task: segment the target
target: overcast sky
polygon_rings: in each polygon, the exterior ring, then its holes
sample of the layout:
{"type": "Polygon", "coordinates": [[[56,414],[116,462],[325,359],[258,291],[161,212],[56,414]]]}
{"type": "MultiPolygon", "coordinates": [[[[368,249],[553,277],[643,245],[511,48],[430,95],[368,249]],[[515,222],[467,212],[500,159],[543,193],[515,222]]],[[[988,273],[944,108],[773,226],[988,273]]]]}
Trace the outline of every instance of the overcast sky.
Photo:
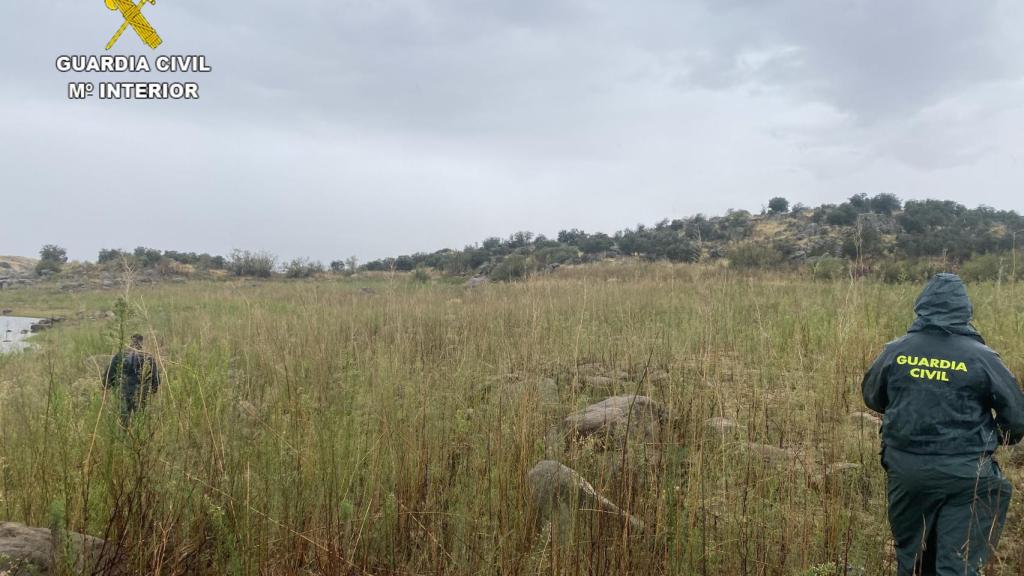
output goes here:
{"type": "Polygon", "coordinates": [[[933,197],[1024,211],[1024,3],[1017,0],[635,0],[304,0],[253,3],[165,0],[143,9],[165,43],[154,53],[129,29],[112,52],[126,54],[205,54],[215,70],[209,74],[123,74],[117,80],[200,81],[200,102],[68,101],[66,82],[108,79],[94,74],[60,74],[53,63],[60,54],[99,54],[123,19],[98,0],[6,1],[0,11],[0,254],[34,255],[43,243],[63,244],[74,259],[94,259],[99,248],[138,246],[225,254],[235,247],[329,260],[357,254],[361,259],[455,247],[522,229],[552,235],[564,227],[603,231],[697,213],[718,214],[731,207],[757,211],[775,194],[810,205],[839,201],[853,194],[889,192],[905,198],[933,197]]]}

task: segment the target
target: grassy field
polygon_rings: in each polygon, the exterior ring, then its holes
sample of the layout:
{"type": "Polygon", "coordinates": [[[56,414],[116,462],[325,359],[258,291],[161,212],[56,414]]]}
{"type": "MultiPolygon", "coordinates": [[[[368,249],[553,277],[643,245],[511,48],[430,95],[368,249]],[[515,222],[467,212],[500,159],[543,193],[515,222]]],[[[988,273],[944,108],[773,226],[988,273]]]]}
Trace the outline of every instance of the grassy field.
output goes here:
{"type": "MultiPolygon", "coordinates": [[[[920,285],[812,281],[788,276],[741,277],[720,269],[685,266],[623,264],[568,269],[524,283],[467,288],[443,283],[417,284],[402,276],[340,280],[164,284],[120,292],[69,294],[39,289],[0,292],[0,306],[24,315],[64,315],[69,320],[38,338],[38,351],[0,358],[0,518],[44,527],[56,523],[115,542],[116,554],[133,572],[169,574],[673,574],[730,575],[889,574],[892,568],[877,431],[849,418],[861,405],[860,376],[884,343],[905,332],[920,285]],[[663,403],[668,414],[663,431],[622,457],[593,442],[552,447],[565,415],[611,395],[638,392],[663,403]],[[137,428],[127,435],[116,425],[116,399],[101,390],[97,356],[115,352],[122,333],[143,332],[166,370],[164,386],[137,428]],[[618,519],[584,511],[550,525],[532,507],[525,474],[539,460],[554,457],[577,470],[603,494],[647,524],[640,533],[618,519]],[[124,296],[131,318],[99,318],[124,296]],[[706,423],[717,416],[737,424],[724,434],[706,423]],[[583,376],[597,372],[610,377],[597,386],[583,376]]],[[[1006,284],[970,286],[980,329],[1017,374],[1024,374],[1024,290],[1006,284]]],[[[991,575],[1024,572],[1024,508],[1017,498],[991,575]]],[[[1005,470],[1018,487],[1024,470],[1004,454],[1005,470]]]]}

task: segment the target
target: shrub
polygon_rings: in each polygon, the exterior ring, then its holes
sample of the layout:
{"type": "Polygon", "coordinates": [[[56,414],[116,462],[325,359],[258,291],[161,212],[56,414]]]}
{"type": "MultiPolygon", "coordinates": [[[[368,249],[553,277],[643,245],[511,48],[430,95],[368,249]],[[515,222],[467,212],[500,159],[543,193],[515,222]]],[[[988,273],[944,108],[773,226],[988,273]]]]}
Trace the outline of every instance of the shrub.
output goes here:
{"type": "Polygon", "coordinates": [[[271,276],[276,265],[276,257],[269,253],[264,251],[254,252],[239,250],[235,249],[232,253],[229,265],[230,271],[237,276],[263,277],[264,278],[271,276]]]}
{"type": "Polygon", "coordinates": [[[534,257],[538,264],[542,266],[547,266],[553,264],[564,264],[578,259],[579,255],[578,250],[573,247],[560,245],[551,247],[541,248],[534,253],[534,257]]]}
{"type": "Polygon", "coordinates": [[[113,263],[119,263],[125,258],[129,256],[125,251],[117,249],[101,249],[98,255],[97,262],[98,264],[113,263]]]}
{"type": "Polygon", "coordinates": [[[829,256],[823,256],[812,263],[812,274],[815,279],[824,280],[836,280],[849,274],[849,263],[846,259],[829,256]]]}
{"type": "Polygon", "coordinates": [[[768,268],[777,266],[784,261],[784,255],[777,249],[771,245],[755,242],[742,242],[733,247],[728,254],[730,266],[740,268],[768,268]]]}
{"type": "Polygon", "coordinates": [[[286,264],[284,268],[284,273],[287,278],[308,278],[320,273],[324,272],[324,267],[322,263],[305,258],[295,258],[286,264]]]}
{"type": "Polygon", "coordinates": [[[878,273],[882,280],[889,283],[920,282],[926,281],[939,272],[944,271],[944,265],[939,262],[928,260],[890,260],[882,263],[878,269],[878,273]]]}
{"type": "Polygon", "coordinates": [[[828,224],[838,226],[849,226],[855,223],[859,214],[858,210],[853,205],[845,203],[827,212],[825,219],[828,224]]]}
{"type": "Polygon", "coordinates": [[[144,268],[151,268],[159,264],[163,256],[160,250],[143,247],[138,247],[134,250],[133,255],[137,263],[144,268]]]}
{"type": "Polygon", "coordinates": [[[997,254],[985,254],[973,258],[965,262],[961,268],[960,273],[964,280],[971,281],[995,281],[1004,279],[1011,274],[1011,266],[1010,259],[1004,256],[997,254]]]}
{"type": "Polygon", "coordinates": [[[506,257],[493,268],[490,275],[491,278],[497,281],[512,281],[528,277],[530,270],[529,262],[526,256],[518,254],[514,254],[506,257]]]}
{"type": "Polygon", "coordinates": [[[417,267],[413,272],[411,276],[412,282],[419,284],[428,284],[431,278],[430,275],[424,267],[417,267]]]}

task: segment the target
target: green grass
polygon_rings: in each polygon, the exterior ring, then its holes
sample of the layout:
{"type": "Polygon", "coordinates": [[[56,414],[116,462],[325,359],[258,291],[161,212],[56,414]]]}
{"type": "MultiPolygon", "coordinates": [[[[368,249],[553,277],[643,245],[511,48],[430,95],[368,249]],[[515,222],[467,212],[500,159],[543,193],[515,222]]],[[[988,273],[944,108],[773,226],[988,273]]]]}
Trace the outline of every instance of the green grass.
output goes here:
{"type": "MultiPolygon", "coordinates": [[[[403,278],[335,281],[216,282],[150,286],[127,292],[132,316],[124,330],[144,332],[166,371],[165,384],[140,427],[129,435],[117,429],[114,399],[104,394],[91,356],[114,353],[120,331],[117,320],[79,320],[113,308],[119,292],[68,294],[40,289],[1,292],[0,307],[31,315],[65,315],[72,320],[38,338],[39,351],[0,358],[0,517],[45,527],[57,502],[70,529],[120,542],[118,554],[135,572],[265,574],[802,574],[829,565],[862,567],[868,575],[891,571],[883,473],[877,463],[878,435],[850,424],[848,414],[861,409],[859,377],[884,343],[905,331],[918,287],[856,282],[818,282],[786,276],[742,277],[717,268],[633,264],[572,268],[528,282],[468,289],[446,283],[419,285],[403,278]],[[530,508],[526,472],[545,455],[545,437],[568,413],[608,395],[578,384],[577,366],[596,362],[631,375],[611,392],[632,393],[649,357],[652,371],[667,371],[668,378],[642,382],[639,390],[666,405],[670,415],[665,433],[622,471],[589,446],[570,450],[560,459],[648,525],[643,534],[626,534],[620,522],[579,514],[575,528],[564,533],[538,523],[530,508]],[[776,465],[743,450],[747,441],[792,449],[795,457],[776,465]],[[712,416],[724,416],[747,427],[738,437],[722,440],[704,424],[712,416]],[[843,478],[822,478],[826,466],[840,461],[863,465],[843,478]],[[555,378],[558,403],[543,402],[535,381],[555,378]]],[[[1024,373],[1024,301],[1017,285],[972,285],[979,327],[1016,373],[1024,373]]],[[[1017,499],[992,574],[1016,574],[1024,568],[1022,507],[1017,499]]],[[[1018,465],[1003,466],[1014,481],[1022,479],[1018,465]]]]}

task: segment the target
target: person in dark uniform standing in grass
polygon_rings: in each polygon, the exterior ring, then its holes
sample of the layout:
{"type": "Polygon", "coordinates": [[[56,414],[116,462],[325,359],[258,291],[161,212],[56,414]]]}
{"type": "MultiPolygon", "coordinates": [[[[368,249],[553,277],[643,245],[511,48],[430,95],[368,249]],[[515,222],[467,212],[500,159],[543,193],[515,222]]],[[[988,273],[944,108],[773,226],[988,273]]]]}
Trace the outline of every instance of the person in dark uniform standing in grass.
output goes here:
{"type": "Polygon", "coordinates": [[[1024,437],[1024,396],[1016,380],[995,351],[986,346],[979,332],[971,325],[973,309],[962,281],[954,274],[938,274],[931,280],[915,303],[916,318],[907,335],[888,344],[864,376],[862,388],[865,405],[884,415],[882,427],[882,464],[887,474],[888,514],[896,548],[899,576],[976,576],[998,543],[1013,490],[992,455],[999,445],[1014,445],[1024,437]]]}
{"type": "Polygon", "coordinates": [[[106,373],[105,387],[118,390],[121,402],[120,413],[122,426],[127,427],[136,411],[144,408],[149,396],[157,392],[160,382],[159,370],[154,357],[143,350],[144,337],[140,334],[133,334],[129,348],[120,352],[113,357],[106,373]]]}

